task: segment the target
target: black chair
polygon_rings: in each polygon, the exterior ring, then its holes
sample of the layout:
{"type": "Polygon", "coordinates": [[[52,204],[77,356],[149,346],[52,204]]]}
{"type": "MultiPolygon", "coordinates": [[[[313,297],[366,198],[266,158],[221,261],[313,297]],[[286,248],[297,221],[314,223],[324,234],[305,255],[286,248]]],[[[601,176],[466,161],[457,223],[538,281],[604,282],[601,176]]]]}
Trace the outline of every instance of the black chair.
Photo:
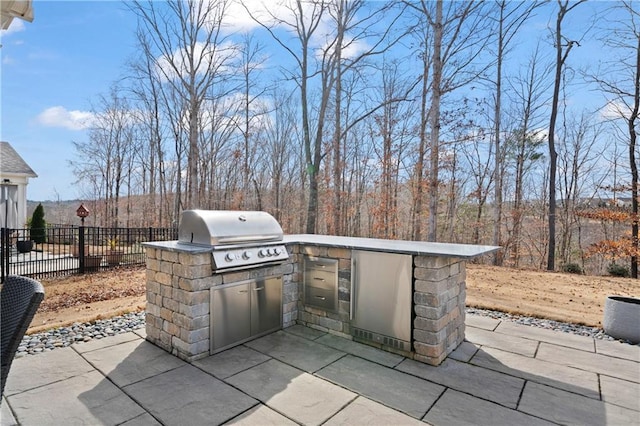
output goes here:
{"type": "Polygon", "coordinates": [[[7,377],[16,352],[24,335],[30,324],[41,302],[44,298],[44,288],[39,282],[26,277],[11,275],[7,276],[0,292],[0,312],[1,346],[0,362],[1,366],[1,393],[3,394],[7,377]]]}

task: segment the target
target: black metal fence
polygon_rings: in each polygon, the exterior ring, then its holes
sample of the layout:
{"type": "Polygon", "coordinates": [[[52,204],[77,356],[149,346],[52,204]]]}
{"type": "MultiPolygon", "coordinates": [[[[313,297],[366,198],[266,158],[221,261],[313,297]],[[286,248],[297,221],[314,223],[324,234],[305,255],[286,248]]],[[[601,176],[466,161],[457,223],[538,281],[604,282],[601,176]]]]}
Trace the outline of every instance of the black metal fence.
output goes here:
{"type": "Polygon", "coordinates": [[[49,225],[44,229],[12,229],[2,228],[0,233],[1,247],[0,253],[2,258],[0,276],[3,282],[5,276],[12,274],[41,278],[81,273],[89,273],[119,267],[145,264],[145,254],[142,242],[177,240],[177,228],[106,228],[60,225],[49,225]]]}

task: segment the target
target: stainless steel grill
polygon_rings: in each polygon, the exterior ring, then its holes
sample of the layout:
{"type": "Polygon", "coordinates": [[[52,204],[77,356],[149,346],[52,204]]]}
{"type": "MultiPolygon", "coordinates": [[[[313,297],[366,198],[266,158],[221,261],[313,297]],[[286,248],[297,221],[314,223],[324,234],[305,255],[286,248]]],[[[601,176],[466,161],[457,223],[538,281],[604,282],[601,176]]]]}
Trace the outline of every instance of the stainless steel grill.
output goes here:
{"type": "Polygon", "coordinates": [[[211,248],[213,257],[214,271],[235,270],[280,263],[289,258],[286,248],[281,242],[283,238],[283,231],[275,218],[266,212],[255,211],[186,210],[182,213],[178,235],[178,243],[211,248]]]}

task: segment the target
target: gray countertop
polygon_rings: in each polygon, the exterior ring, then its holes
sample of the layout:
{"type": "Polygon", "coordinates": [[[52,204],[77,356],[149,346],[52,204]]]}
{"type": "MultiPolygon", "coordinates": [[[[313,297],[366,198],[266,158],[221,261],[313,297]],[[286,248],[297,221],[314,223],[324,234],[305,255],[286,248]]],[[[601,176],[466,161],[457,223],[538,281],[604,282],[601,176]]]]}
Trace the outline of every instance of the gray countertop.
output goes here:
{"type": "MultiPolygon", "coordinates": [[[[416,255],[439,256],[469,259],[485,254],[491,253],[500,249],[500,247],[493,246],[409,241],[337,236],[308,234],[284,235],[284,244],[306,244],[331,247],[416,255]]],[[[178,243],[178,241],[163,241],[143,243],[145,247],[181,252],[186,252],[194,254],[211,252],[212,247],[201,246],[178,243]]],[[[278,243],[269,243],[273,245],[278,243]]]]}
{"type": "Polygon", "coordinates": [[[496,246],[442,243],[380,239],[309,234],[284,235],[284,244],[309,244],[334,247],[406,254],[453,257],[467,259],[494,252],[501,248],[496,246]]]}

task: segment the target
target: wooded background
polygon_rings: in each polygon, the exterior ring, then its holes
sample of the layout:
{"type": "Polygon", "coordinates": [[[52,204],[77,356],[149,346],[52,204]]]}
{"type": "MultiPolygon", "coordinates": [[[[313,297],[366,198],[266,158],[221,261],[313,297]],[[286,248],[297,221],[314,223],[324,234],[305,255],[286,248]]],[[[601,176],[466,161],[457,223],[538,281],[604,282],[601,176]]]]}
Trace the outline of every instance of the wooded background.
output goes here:
{"type": "Polygon", "coordinates": [[[637,276],[637,208],[636,126],[640,100],[640,7],[632,2],[608,2],[589,9],[583,1],[419,1],[307,0],[271,2],[261,8],[257,2],[195,1],[125,2],[128,12],[138,16],[138,56],[123,65],[123,74],[108,92],[95,99],[89,139],[74,142],[76,157],[70,162],[92,210],[91,222],[103,226],[175,226],[181,211],[189,208],[266,210],[276,217],[287,233],[315,233],[401,239],[499,245],[504,248],[490,260],[494,263],[556,270],[574,264],[591,273],[601,273],[611,261],[628,266],[632,275],[637,276]],[[587,66],[573,64],[572,57],[582,49],[598,49],[600,59],[587,66]],[[228,26],[226,18],[242,12],[253,29],[228,26]],[[543,29],[532,25],[542,17],[548,24],[543,29]]]}

